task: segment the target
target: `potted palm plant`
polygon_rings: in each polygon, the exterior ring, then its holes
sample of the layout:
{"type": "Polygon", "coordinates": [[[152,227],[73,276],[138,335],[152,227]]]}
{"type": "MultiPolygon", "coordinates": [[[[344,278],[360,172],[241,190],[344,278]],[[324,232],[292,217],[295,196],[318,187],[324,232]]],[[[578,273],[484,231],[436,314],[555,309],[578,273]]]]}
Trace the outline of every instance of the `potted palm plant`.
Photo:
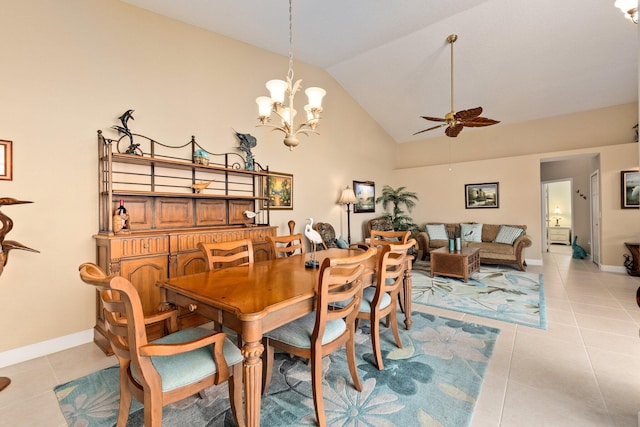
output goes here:
{"type": "Polygon", "coordinates": [[[385,215],[392,220],[394,230],[401,231],[409,230],[414,234],[418,229],[418,225],[413,220],[402,208],[403,205],[410,214],[419,199],[415,192],[406,191],[406,187],[401,186],[395,189],[386,184],[382,190],[382,195],[376,199],[376,203],[381,204],[385,212],[389,205],[393,205],[392,212],[385,215]]]}

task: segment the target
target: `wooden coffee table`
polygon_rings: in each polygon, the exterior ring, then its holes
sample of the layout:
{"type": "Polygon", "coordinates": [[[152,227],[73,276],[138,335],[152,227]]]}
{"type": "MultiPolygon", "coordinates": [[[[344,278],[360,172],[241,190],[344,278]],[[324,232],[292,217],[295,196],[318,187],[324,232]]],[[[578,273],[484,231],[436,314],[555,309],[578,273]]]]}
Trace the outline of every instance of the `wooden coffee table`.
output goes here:
{"type": "Polygon", "coordinates": [[[431,277],[438,275],[458,278],[462,278],[466,283],[471,274],[480,270],[480,263],[479,248],[464,247],[459,251],[449,251],[448,247],[443,247],[430,252],[430,261],[431,277]]]}

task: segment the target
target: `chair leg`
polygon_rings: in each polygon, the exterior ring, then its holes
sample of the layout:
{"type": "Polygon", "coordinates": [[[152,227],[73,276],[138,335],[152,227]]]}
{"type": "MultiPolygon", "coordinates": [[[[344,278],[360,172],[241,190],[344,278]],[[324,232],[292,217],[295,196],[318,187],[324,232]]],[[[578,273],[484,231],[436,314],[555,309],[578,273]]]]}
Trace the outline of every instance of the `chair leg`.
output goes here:
{"type": "Polygon", "coordinates": [[[119,405],[117,422],[116,427],[125,427],[128,419],[131,405],[132,397],[131,391],[129,387],[128,382],[127,367],[120,364],[119,376],[120,378],[120,401],[119,405]]]}
{"type": "Polygon", "coordinates": [[[228,380],[230,401],[232,413],[236,422],[239,427],[244,427],[246,424],[244,418],[243,395],[242,396],[243,386],[243,363],[238,363],[232,367],[232,373],[233,377],[228,380]]]}
{"type": "Polygon", "coordinates": [[[158,391],[154,393],[145,389],[144,394],[144,400],[143,407],[144,413],[144,427],[162,427],[162,408],[163,410],[162,392],[158,391]]]}
{"type": "Polygon", "coordinates": [[[263,338],[262,345],[263,343],[264,350],[262,354],[262,363],[263,367],[262,372],[262,394],[264,395],[268,389],[272,375],[273,362],[274,358],[274,350],[273,346],[270,346],[268,338],[263,338]]]}
{"type": "Polygon", "coordinates": [[[318,426],[326,426],[326,418],[324,408],[322,385],[322,356],[320,351],[313,349],[310,356],[311,365],[312,387],[315,413],[317,418],[318,426]]]}
{"type": "Polygon", "coordinates": [[[346,343],[346,349],[348,364],[351,376],[355,387],[357,391],[362,391],[362,385],[358,374],[356,362],[355,349],[355,332],[351,331],[349,338],[346,343]]]}
{"type": "Polygon", "coordinates": [[[372,312],[370,322],[371,332],[371,336],[372,348],[376,365],[379,370],[383,370],[384,366],[381,354],[380,343],[380,320],[377,320],[376,317],[377,313],[372,312]]]}
{"type": "Polygon", "coordinates": [[[397,318],[396,312],[397,308],[394,303],[391,309],[391,311],[389,315],[389,317],[391,321],[391,328],[398,348],[403,348],[402,342],[399,335],[399,331],[398,327],[397,318]]]}

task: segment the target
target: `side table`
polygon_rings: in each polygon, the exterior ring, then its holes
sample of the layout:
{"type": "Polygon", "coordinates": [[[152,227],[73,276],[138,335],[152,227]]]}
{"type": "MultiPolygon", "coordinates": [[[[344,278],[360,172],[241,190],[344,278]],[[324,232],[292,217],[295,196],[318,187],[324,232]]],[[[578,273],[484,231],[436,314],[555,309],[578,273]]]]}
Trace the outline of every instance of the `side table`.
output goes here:
{"type": "Polygon", "coordinates": [[[480,263],[479,248],[464,247],[459,251],[449,251],[448,247],[443,247],[430,252],[431,262],[430,268],[431,270],[431,277],[437,275],[461,278],[466,282],[472,273],[479,271],[480,267],[480,263]]]}

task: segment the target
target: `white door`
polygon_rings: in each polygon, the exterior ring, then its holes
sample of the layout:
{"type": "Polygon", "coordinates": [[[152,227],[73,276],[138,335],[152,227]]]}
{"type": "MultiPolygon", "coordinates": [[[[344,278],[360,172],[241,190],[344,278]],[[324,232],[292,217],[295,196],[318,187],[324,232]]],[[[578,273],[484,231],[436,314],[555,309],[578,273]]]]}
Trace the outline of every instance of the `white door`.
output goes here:
{"type": "Polygon", "coordinates": [[[590,220],[591,224],[591,254],[593,262],[598,265],[600,264],[600,209],[599,186],[599,171],[597,170],[590,175],[590,208],[591,216],[590,220]]]}

